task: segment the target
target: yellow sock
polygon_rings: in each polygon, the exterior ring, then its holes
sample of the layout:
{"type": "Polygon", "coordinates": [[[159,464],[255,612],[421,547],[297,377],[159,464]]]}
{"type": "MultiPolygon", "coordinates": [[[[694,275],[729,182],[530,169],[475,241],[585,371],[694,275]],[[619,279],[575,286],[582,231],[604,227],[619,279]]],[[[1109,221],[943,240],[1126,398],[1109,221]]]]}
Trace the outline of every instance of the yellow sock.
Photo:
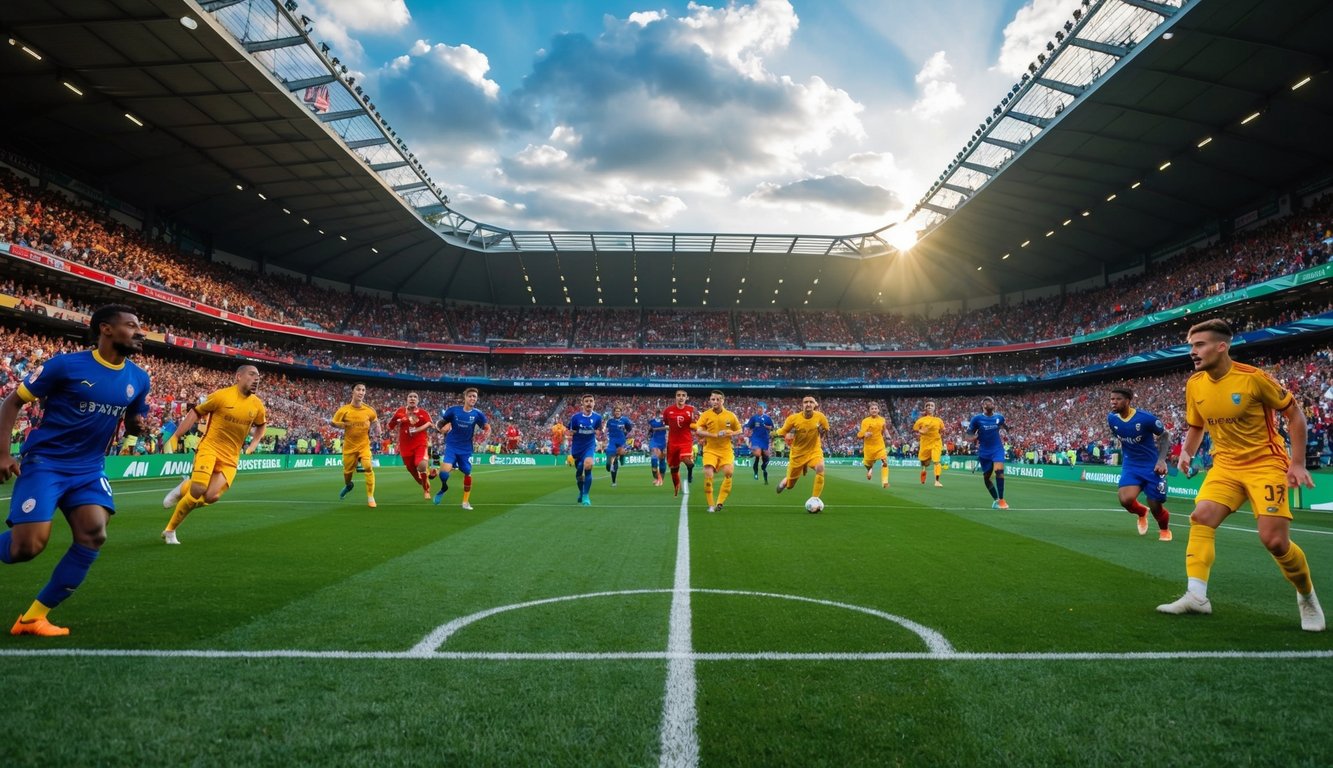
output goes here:
{"type": "Polygon", "coordinates": [[[1288,552],[1284,556],[1274,558],[1288,581],[1292,583],[1300,594],[1309,594],[1313,589],[1311,575],[1304,552],[1295,542],[1291,542],[1288,552]]]}
{"type": "Polygon", "coordinates": [[[462,496],[462,502],[465,503],[469,502],[470,494],[470,490],[464,490],[462,496]]]}
{"type": "Polygon", "coordinates": [[[1186,569],[1188,577],[1207,582],[1215,557],[1215,529],[1208,526],[1195,523],[1191,525],[1186,553],[1186,569]]]}
{"type": "Polygon", "coordinates": [[[32,604],[19,620],[23,622],[30,622],[39,619],[45,619],[51,609],[43,604],[39,601],[34,600],[32,604]]]}
{"type": "Polygon", "coordinates": [[[203,504],[203,497],[196,497],[192,496],[187,492],[178,503],[168,524],[165,530],[174,531],[193,510],[203,504]]]}
{"type": "Polygon", "coordinates": [[[714,485],[712,477],[706,477],[704,483],[705,497],[708,503],[708,506],[714,506],[714,497],[713,493],[714,485]]]}
{"type": "Polygon", "coordinates": [[[825,479],[823,473],[816,473],[813,483],[812,495],[817,498],[820,497],[824,486],[825,479]]]}
{"type": "Polygon", "coordinates": [[[937,481],[941,477],[942,469],[942,464],[934,464],[934,477],[937,481]]]}
{"type": "Polygon", "coordinates": [[[364,474],[365,476],[366,491],[368,497],[373,497],[375,486],[375,475],[372,469],[367,469],[364,474]]]}
{"type": "Polygon", "coordinates": [[[889,469],[887,465],[881,467],[881,480],[882,484],[887,484],[889,481],[889,469]]]}
{"type": "Polygon", "coordinates": [[[728,497],[731,491],[733,478],[729,477],[724,477],[721,486],[717,501],[718,505],[723,504],[728,497]]]}

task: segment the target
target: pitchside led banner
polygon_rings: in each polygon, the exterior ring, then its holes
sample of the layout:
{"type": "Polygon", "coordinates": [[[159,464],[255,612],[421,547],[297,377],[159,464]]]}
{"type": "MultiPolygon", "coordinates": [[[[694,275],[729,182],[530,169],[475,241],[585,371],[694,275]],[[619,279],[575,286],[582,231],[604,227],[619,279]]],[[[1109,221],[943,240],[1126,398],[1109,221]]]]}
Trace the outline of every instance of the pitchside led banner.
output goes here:
{"type": "MultiPolygon", "coordinates": [[[[1094,465],[1069,466],[1065,465],[1006,463],[1006,473],[1010,480],[1027,478],[1098,485],[1113,489],[1119,485],[1119,468],[1094,465]]],[[[106,474],[112,480],[185,476],[191,472],[193,455],[172,454],[134,457],[112,456],[106,458],[106,474]]],[[[240,472],[333,468],[342,466],[342,455],[258,454],[240,457],[238,468],[240,472]]],[[[1333,476],[1316,475],[1316,489],[1292,489],[1292,506],[1306,509],[1333,510],[1333,476]]],[[[565,467],[564,456],[513,454],[489,454],[478,458],[476,464],[510,467],[565,467]]],[[[1168,477],[1168,495],[1175,498],[1194,499],[1205,475],[1201,473],[1192,478],[1173,475],[1168,477]]],[[[960,457],[947,460],[945,481],[952,475],[957,483],[971,473],[976,464],[974,459],[960,457]]],[[[831,467],[861,467],[860,457],[828,457],[825,463],[831,467]]],[[[374,466],[401,467],[401,458],[395,454],[375,456],[374,466]]],[[[648,458],[638,453],[624,458],[624,465],[648,465],[648,458]]],[[[920,463],[909,459],[890,459],[893,467],[918,468],[920,463]]],[[[782,468],[788,466],[786,458],[773,458],[769,467],[782,468]]]]}

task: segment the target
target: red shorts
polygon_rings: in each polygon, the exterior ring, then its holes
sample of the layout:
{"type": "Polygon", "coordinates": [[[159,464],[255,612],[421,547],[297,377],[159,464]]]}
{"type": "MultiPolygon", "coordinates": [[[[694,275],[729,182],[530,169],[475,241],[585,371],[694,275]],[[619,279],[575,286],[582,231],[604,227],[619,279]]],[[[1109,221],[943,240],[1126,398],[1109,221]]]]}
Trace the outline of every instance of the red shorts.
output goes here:
{"type": "Polygon", "coordinates": [[[427,445],[424,443],[418,446],[401,446],[400,453],[405,465],[409,467],[415,467],[427,460],[427,445]]]}
{"type": "Polygon", "coordinates": [[[692,459],[693,451],[693,443],[676,445],[668,444],[666,451],[666,455],[668,463],[671,468],[677,468],[681,463],[692,459]]]}

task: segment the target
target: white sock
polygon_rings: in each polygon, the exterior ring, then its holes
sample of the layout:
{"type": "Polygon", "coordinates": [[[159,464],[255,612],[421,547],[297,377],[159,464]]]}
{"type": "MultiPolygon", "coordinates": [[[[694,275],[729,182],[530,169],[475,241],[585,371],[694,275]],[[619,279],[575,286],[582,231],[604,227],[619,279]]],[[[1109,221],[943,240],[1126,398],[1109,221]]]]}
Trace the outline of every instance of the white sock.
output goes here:
{"type": "Polygon", "coordinates": [[[1203,580],[1195,578],[1188,578],[1187,592],[1194,594],[1198,598],[1203,599],[1207,599],[1207,582],[1203,580]]]}

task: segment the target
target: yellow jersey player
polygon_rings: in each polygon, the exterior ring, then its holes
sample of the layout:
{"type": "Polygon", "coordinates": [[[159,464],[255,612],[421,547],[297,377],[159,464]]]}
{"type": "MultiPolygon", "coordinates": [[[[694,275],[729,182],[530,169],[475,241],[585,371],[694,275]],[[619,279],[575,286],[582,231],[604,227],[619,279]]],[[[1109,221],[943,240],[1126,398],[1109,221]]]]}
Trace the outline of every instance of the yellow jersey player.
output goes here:
{"type": "Polygon", "coordinates": [[[920,483],[925,485],[927,477],[927,469],[933,462],[935,487],[943,487],[941,480],[943,441],[943,420],[936,415],[937,404],[931,400],[924,404],[925,413],[915,421],[913,428],[919,439],[919,447],[918,458],[921,464],[920,483]]]}
{"type": "Polygon", "coordinates": [[[1228,354],[1233,331],[1225,321],[1216,318],[1192,326],[1186,338],[1196,373],[1186,383],[1186,421],[1189,426],[1177,464],[1186,475],[1206,429],[1213,440],[1213,465],[1197,494],[1186,553],[1187,592],[1176,601],[1158,606],[1156,610],[1167,614],[1212,613],[1206,587],[1215,555],[1216,528],[1248,499],[1256,519],[1259,538],[1296,591],[1302,630],[1317,632],[1326,630],[1325,618],[1314,591],[1310,570],[1303,550],[1289,537],[1292,518],[1287,493],[1289,487],[1313,487],[1313,480],[1304,465],[1307,431],[1306,417],[1295,397],[1260,369],[1233,361],[1228,354]],[[1286,417],[1291,447],[1290,458],[1277,428],[1276,413],[1286,417]]]}
{"type": "Polygon", "coordinates": [[[710,408],[697,418],[695,433],[704,440],[703,454],[704,474],[704,486],[709,512],[721,511],[731,491],[734,471],[734,439],[743,431],[738,416],[724,407],[725,397],[720,391],[713,390],[709,400],[710,408]],[[713,478],[716,471],[721,471],[724,476],[715,506],[713,491],[713,478]]]}
{"type": "Polygon", "coordinates": [[[815,470],[815,475],[812,496],[817,499],[821,496],[825,480],[825,468],[822,450],[822,438],[829,433],[830,426],[826,415],[816,410],[819,401],[812,395],[805,395],[802,401],[802,410],[788,416],[776,433],[783,438],[791,433],[791,448],[787,475],[777,484],[776,493],[780,494],[785,490],[794,487],[798,479],[808,470],[815,470]]]}
{"type": "Polygon", "coordinates": [[[358,462],[364,471],[366,485],[367,505],[372,508],[377,506],[374,496],[375,482],[371,451],[371,430],[373,425],[378,430],[378,415],[374,409],[365,403],[366,385],[358,382],[353,388],[351,402],[340,407],[333,416],[330,424],[345,431],[342,445],[344,486],[339,495],[340,500],[353,490],[353,478],[358,462]]]}
{"type": "Polygon", "coordinates": [[[200,417],[207,417],[205,435],[198,445],[190,477],[171,490],[163,500],[163,507],[175,510],[161,535],[166,544],[178,545],[177,528],[195,508],[216,503],[234,482],[241,453],[253,453],[266,431],[266,410],[263,402],[255,393],[262,375],[254,365],[242,365],[236,371],[234,385],[215,392],[186,412],[173,435],[184,435],[194,428],[200,417]]]}
{"type": "Polygon", "coordinates": [[[869,415],[861,421],[856,436],[863,440],[863,462],[866,468],[866,479],[871,481],[873,467],[876,461],[881,462],[881,483],[883,488],[889,488],[889,469],[886,444],[887,424],[881,413],[878,403],[872,402],[869,406],[869,415]]]}

